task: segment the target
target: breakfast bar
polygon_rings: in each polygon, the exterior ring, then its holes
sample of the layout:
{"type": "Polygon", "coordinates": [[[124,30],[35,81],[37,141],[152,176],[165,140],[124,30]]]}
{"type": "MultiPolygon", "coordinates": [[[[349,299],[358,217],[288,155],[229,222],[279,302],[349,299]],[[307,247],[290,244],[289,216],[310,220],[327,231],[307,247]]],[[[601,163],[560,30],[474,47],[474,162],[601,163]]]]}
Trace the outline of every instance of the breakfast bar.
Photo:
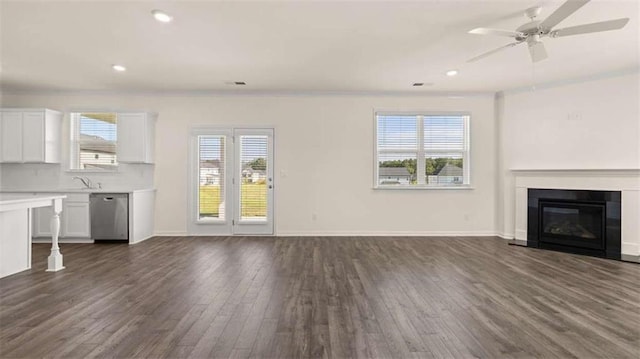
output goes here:
{"type": "Polygon", "coordinates": [[[58,245],[58,238],[60,227],[60,214],[62,210],[62,200],[67,196],[58,194],[40,194],[8,193],[0,193],[0,278],[8,276],[31,268],[31,241],[32,219],[32,208],[52,206],[53,214],[50,222],[52,237],[52,244],[51,253],[48,259],[47,271],[58,271],[64,269],[63,258],[58,245]]]}

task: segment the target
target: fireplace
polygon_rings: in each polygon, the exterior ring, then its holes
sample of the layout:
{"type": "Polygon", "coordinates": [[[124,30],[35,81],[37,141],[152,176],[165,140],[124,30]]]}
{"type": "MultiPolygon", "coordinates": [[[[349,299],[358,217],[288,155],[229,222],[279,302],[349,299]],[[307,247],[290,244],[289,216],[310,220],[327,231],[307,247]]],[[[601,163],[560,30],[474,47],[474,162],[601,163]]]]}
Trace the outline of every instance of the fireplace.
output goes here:
{"type": "Polygon", "coordinates": [[[534,247],[602,257],[616,259],[621,259],[621,192],[613,191],[567,190],[551,189],[528,189],[528,216],[527,245],[534,247]]]}

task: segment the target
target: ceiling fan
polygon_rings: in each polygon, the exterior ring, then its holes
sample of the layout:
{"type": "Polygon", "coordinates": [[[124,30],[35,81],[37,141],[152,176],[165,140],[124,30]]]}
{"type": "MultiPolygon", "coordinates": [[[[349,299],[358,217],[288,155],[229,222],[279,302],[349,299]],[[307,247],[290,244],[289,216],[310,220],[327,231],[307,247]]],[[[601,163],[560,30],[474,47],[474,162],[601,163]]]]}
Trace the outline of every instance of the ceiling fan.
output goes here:
{"type": "Polygon", "coordinates": [[[505,49],[515,46],[522,43],[527,43],[532,61],[537,62],[547,58],[547,54],[544,46],[540,39],[546,36],[552,38],[621,29],[628,23],[629,18],[623,18],[587,24],[558,29],[552,29],[557,25],[587,3],[590,0],[568,0],[543,21],[534,20],[541,13],[541,7],[533,7],[526,10],[525,14],[531,21],[519,27],[515,31],[487,28],[477,28],[468,32],[472,34],[504,36],[514,38],[516,41],[487,52],[468,60],[467,62],[474,62],[505,49]]]}

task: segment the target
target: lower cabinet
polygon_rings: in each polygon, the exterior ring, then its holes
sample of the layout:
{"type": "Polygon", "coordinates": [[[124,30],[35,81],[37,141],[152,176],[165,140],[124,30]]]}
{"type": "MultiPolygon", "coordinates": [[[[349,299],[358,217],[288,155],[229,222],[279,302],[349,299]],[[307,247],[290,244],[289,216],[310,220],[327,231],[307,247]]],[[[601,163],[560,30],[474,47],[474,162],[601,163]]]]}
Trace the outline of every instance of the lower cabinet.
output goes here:
{"type": "MultiPolygon", "coordinates": [[[[91,223],[89,193],[64,193],[68,197],[63,200],[63,210],[60,216],[61,227],[59,236],[63,241],[74,242],[85,242],[92,239],[91,234],[91,223]]],[[[140,190],[129,192],[129,244],[140,242],[153,236],[154,222],[155,190],[140,190]]],[[[32,237],[44,242],[51,239],[50,222],[53,212],[51,207],[33,208],[33,220],[32,237]]],[[[117,194],[126,192],[113,192],[117,194]]]]}
{"type": "MultiPolygon", "coordinates": [[[[90,213],[89,198],[88,194],[80,194],[75,193],[71,194],[66,194],[67,198],[63,200],[63,210],[60,216],[61,225],[59,238],[73,238],[86,239],[90,238],[90,213]]],[[[45,237],[51,239],[50,222],[53,212],[51,207],[34,208],[33,219],[33,238],[40,238],[45,237]]]]}
{"type": "Polygon", "coordinates": [[[90,238],[90,208],[89,203],[75,202],[66,202],[63,206],[64,219],[62,222],[62,227],[63,237],[84,238],[90,238]]]}
{"type": "MultiPolygon", "coordinates": [[[[33,223],[32,236],[37,238],[38,237],[46,237],[51,238],[50,221],[53,214],[53,210],[51,206],[47,207],[35,208],[33,210],[33,223]]],[[[63,219],[61,214],[61,224],[63,219]]]]}

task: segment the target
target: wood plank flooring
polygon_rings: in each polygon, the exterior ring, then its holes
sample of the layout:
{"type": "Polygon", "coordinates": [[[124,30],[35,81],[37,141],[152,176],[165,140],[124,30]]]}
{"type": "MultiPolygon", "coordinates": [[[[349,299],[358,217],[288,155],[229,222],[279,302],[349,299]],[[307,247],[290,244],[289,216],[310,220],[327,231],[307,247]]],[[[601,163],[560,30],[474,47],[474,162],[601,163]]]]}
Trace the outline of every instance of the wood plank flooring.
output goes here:
{"type": "Polygon", "coordinates": [[[88,357],[191,358],[305,358],[309,357],[422,358],[500,358],[505,357],[640,358],[640,265],[508,245],[499,238],[316,237],[312,238],[229,237],[154,238],[134,246],[115,244],[62,244],[66,269],[56,273],[44,273],[49,244],[34,244],[33,269],[0,280],[0,358],[25,357],[83,358],[88,357]]]}

